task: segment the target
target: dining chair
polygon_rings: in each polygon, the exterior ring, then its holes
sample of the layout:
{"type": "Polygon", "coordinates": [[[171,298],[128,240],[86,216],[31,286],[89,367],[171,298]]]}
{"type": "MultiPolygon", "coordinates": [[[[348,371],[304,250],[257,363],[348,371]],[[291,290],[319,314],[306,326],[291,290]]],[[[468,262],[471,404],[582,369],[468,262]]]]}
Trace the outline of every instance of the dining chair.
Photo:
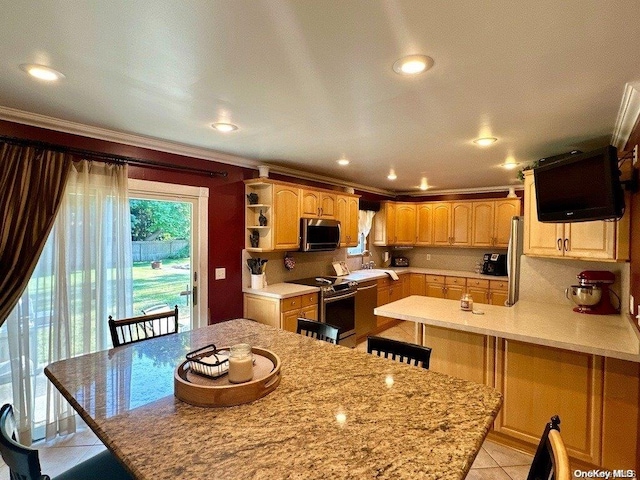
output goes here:
{"type": "Polygon", "coordinates": [[[429,369],[430,358],[432,349],[428,347],[418,345],[391,339],[375,336],[369,336],[367,339],[367,353],[375,353],[379,356],[392,359],[412,365],[421,366],[425,369],[429,369]]]}
{"type": "Polygon", "coordinates": [[[560,421],[559,417],[555,414],[546,425],[542,435],[528,474],[527,480],[570,480],[571,473],[568,455],[563,441],[561,436],[559,427],[560,421]]]}
{"type": "Polygon", "coordinates": [[[176,305],[174,309],[167,311],[118,320],[114,320],[110,315],[108,322],[113,344],[114,347],[137,342],[152,338],[173,334],[178,332],[178,306],[176,305]]]}
{"type": "Polygon", "coordinates": [[[297,318],[297,333],[331,343],[337,344],[339,339],[339,328],[327,323],[301,318],[297,318]]]}
{"type": "MultiPolygon", "coordinates": [[[[17,434],[12,404],[5,404],[0,409],[0,455],[9,468],[11,480],[51,480],[48,475],[42,474],[38,450],[23,446],[17,442],[17,434]]],[[[53,478],[53,480],[91,480],[101,478],[113,480],[133,480],[133,478],[109,451],[104,451],[99,454],[78,464],[70,469],[53,478]]]]}

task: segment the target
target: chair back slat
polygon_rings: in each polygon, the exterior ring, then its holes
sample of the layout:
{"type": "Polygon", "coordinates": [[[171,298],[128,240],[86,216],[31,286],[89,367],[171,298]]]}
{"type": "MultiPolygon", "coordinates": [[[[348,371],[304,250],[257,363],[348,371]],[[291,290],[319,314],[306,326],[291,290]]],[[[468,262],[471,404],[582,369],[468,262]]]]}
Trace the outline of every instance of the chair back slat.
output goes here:
{"type": "Polygon", "coordinates": [[[12,405],[6,404],[0,408],[0,453],[2,458],[9,468],[11,480],[42,480],[50,478],[41,474],[41,468],[39,460],[38,451],[21,445],[17,442],[18,437],[12,405]]]}
{"type": "Polygon", "coordinates": [[[431,352],[431,348],[409,343],[376,336],[371,336],[367,338],[367,350],[369,354],[374,353],[379,356],[415,366],[428,369],[429,367],[431,352]]]}
{"type": "Polygon", "coordinates": [[[115,320],[109,315],[109,327],[114,347],[126,344],[138,342],[148,339],[176,333],[178,332],[178,306],[176,305],[173,310],[119,320],[115,320]]]}
{"type": "Polygon", "coordinates": [[[315,321],[303,318],[297,318],[297,333],[330,343],[337,344],[339,340],[339,328],[323,322],[315,321]]]}
{"type": "Polygon", "coordinates": [[[559,430],[560,418],[555,414],[546,425],[542,435],[532,462],[528,475],[527,480],[570,480],[571,476],[571,472],[568,455],[559,430]]]}

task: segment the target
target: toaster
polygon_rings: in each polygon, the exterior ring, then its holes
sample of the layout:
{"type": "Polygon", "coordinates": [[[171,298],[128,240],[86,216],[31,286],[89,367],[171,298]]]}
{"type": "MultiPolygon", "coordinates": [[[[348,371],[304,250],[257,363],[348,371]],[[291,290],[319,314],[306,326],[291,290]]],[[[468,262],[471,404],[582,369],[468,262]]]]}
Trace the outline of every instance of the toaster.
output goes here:
{"type": "Polygon", "coordinates": [[[392,257],[391,264],[392,267],[408,267],[409,265],[409,261],[407,257],[402,256],[398,256],[396,257],[392,257]]]}

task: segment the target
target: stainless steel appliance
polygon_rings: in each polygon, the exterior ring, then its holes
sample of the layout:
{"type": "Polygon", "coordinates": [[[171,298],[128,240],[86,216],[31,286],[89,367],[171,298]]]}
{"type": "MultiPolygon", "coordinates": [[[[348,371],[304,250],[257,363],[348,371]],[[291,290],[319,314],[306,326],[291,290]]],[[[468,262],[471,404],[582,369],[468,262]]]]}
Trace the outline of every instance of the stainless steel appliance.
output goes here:
{"type": "Polygon", "coordinates": [[[524,220],[522,216],[513,216],[511,223],[511,228],[510,239],[508,244],[507,257],[508,295],[506,306],[512,306],[517,302],[519,294],[519,281],[521,257],[523,253],[524,225],[524,220]]]}
{"type": "Polygon", "coordinates": [[[615,274],[608,271],[582,271],[577,276],[580,285],[574,285],[566,289],[565,294],[570,299],[577,305],[573,310],[579,313],[604,315],[611,314],[619,314],[621,303],[619,296],[608,287],[615,282],[615,274]],[[617,309],[611,302],[610,294],[612,294],[619,300],[617,309]]]}
{"type": "Polygon", "coordinates": [[[332,251],[339,247],[340,243],[341,227],[339,221],[330,219],[308,218],[301,218],[300,223],[301,223],[300,236],[301,234],[300,250],[305,252],[318,251],[332,251]]]}
{"type": "Polygon", "coordinates": [[[355,322],[356,338],[364,337],[368,332],[373,331],[376,327],[376,317],[373,312],[377,304],[377,280],[369,280],[371,281],[358,282],[355,304],[355,322]]]}
{"type": "Polygon", "coordinates": [[[314,286],[319,288],[319,303],[318,307],[319,315],[318,321],[329,323],[339,328],[339,344],[345,346],[354,348],[356,344],[355,315],[355,302],[358,283],[354,281],[337,277],[323,276],[296,280],[288,282],[298,284],[314,286]]]}

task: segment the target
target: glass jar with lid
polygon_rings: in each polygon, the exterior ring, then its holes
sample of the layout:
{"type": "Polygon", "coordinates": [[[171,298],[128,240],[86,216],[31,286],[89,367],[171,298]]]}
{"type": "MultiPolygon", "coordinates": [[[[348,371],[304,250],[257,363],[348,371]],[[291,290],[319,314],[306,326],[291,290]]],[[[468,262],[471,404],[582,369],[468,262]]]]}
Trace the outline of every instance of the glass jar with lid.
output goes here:
{"type": "Polygon", "coordinates": [[[241,383],[249,381],[253,378],[253,356],[250,344],[243,343],[231,346],[230,349],[228,377],[230,383],[241,383]]]}
{"type": "Polygon", "coordinates": [[[464,311],[473,311],[473,300],[472,296],[468,293],[464,293],[461,298],[461,309],[464,311]]]}

